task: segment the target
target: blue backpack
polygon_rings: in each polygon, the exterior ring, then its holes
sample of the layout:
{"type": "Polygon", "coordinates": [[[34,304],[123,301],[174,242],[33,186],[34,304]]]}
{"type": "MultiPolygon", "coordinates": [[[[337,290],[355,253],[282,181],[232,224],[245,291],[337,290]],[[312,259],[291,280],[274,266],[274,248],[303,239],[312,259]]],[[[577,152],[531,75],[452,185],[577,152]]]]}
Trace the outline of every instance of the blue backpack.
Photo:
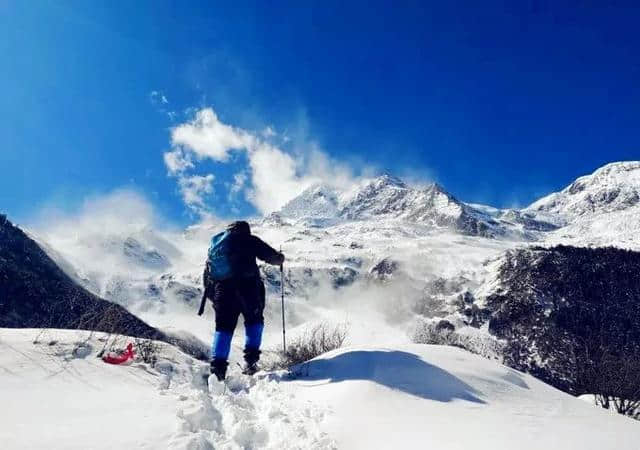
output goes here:
{"type": "Polygon", "coordinates": [[[231,259],[230,242],[232,241],[229,238],[231,234],[229,231],[225,231],[213,236],[208,252],[208,259],[207,263],[209,267],[209,275],[212,280],[219,281],[230,278],[233,274],[233,265],[231,259]]]}

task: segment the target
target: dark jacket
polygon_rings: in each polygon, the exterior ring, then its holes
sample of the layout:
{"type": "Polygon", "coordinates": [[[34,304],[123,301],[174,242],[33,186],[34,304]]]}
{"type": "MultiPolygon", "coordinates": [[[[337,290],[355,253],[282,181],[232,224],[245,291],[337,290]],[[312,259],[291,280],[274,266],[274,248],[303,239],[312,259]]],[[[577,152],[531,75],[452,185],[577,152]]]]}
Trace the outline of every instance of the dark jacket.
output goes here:
{"type": "Polygon", "coordinates": [[[274,265],[281,265],[284,261],[284,255],[271,247],[259,238],[251,234],[249,224],[243,221],[233,223],[227,228],[231,233],[229,240],[233,278],[219,282],[215,282],[208,277],[209,270],[208,265],[205,269],[203,277],[204,293],[198,314],[202,315],[207,297],[216,304],[231,303],[242,291],[243,303],[264,304],[264,286],[260,278],[256,258],[274,265]],[[235,287],[243,286],[240,290],[235,287]]]}
{"type": "Polygon", "coordinates": [[[248,222],[241,221],[232,223],[228,228],[231,233],[229,237],[229,241],[232,269],[235,278],[243,278],[260,276],[256,262],[256,258],[273,265],[279,265],[283,263],[284,257],[282,254],[271,247],[259,238],[251,234],[248,222]]]}

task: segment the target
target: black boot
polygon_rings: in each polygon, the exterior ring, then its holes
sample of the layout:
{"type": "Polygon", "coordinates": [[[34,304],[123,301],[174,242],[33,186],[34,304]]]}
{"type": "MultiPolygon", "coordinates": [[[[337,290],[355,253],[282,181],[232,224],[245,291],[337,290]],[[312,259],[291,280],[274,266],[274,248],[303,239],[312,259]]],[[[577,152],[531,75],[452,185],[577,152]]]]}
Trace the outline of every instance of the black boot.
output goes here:
{"type": "Polygon", "coordinates": [[[226,360],[214,358],[211,362],[211,374],[217,375],[216,376],[219,382],[225,380],[228,363],[226,360]]]}
{"type": "Polygon", "coordinates": [[[242,372],[247,375],[253,375],[259,370],[257,364],[259,360],[261,353],[259,349],[244,349],[244,357],[246,365],[242,372]]]}

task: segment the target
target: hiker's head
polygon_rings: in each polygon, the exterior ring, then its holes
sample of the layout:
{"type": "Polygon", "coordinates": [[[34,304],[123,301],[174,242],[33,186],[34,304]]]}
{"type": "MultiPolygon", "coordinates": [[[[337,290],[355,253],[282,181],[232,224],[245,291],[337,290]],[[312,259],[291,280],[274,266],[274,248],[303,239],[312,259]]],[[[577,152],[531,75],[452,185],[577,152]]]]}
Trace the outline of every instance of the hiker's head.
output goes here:
{"type": "Polygon", "coordinates": [[[249,224],[245,221],[237,221],[228,225],[227,230],[233,233],[244,234],[249,234],[251,233],[249,224]]]}

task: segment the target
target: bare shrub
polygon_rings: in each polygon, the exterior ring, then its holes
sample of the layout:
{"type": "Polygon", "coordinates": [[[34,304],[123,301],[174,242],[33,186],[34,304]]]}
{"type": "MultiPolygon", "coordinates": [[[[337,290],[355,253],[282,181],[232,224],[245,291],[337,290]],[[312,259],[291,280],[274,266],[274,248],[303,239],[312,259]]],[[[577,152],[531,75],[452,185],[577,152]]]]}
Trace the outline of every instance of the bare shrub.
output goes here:
{"type": "Polygon", "coordinates": [[[444,345],[457,347],[490,359],[501,359],[502,349],[503,343],[492,336],[479,332],[464,334],[457,332],[452,324],[444,319],[437,322],[426,320],[419,320],[415,325],[411,333],[411,338],[412,342],[420,344],[444,345]]]}
{"type": "Polygon", "coordinates": [[[158,355],[160,351],[160,345],[155,341],[149,339],[135,338],[135,351],[138,357],[143,361],[148,364],[154,366],[157,361],[158,355]]]}
{"type": "Polygon", "coordinates": [[[99,338],[99,341],[104,343],[100,351],[95,355],[99,358],[102,358],[106,353],[113,352],[117,354],[122,354],[125,350],[127,343],[128,337],[117,334],[107,334],[103,337],[99,338]]]}
{"type": "Polygon", "coordinates": [[[453,331],[448,327],[444,327],[438,328],[436,323],[429,321],[419,321],[414,328],[410,338],[414,343],[440,345],[452,345],[454,341],[452,337],[453,331]]]}
{"type": "Polygon", "coordinates": [[[572,359],[575,365],[576,385],[580,393],[587,393],[594,394],[596,404],[606,409],[613,409],[618,413],[640,421],[640,353],[638,349],[623,356],[604,342],[595,339],[590,342],[591,346],[583,346],[573,352],[572,359]]]}
{"type": "Polygon", "coordinates": [[[636,420],[640,420],[640,398],[633,399],[611,396],[603,394],[597,394],[595,397],[596,404],[601,406],[606,409],[613,409],[620,414],[627,416],[636,420]]]}
{"type": "Polygon", "coordinates": [[[288,343],[286,353],[280,353],[280,359],[274,362],[272,368],[290,369],[294,366],[308,361],[320,355],[339,348],[343,346],[348,334],[346,323],[336,324],[332,324],[325,322],[321,322],[310,327],[304,332],[288,343]]]}

